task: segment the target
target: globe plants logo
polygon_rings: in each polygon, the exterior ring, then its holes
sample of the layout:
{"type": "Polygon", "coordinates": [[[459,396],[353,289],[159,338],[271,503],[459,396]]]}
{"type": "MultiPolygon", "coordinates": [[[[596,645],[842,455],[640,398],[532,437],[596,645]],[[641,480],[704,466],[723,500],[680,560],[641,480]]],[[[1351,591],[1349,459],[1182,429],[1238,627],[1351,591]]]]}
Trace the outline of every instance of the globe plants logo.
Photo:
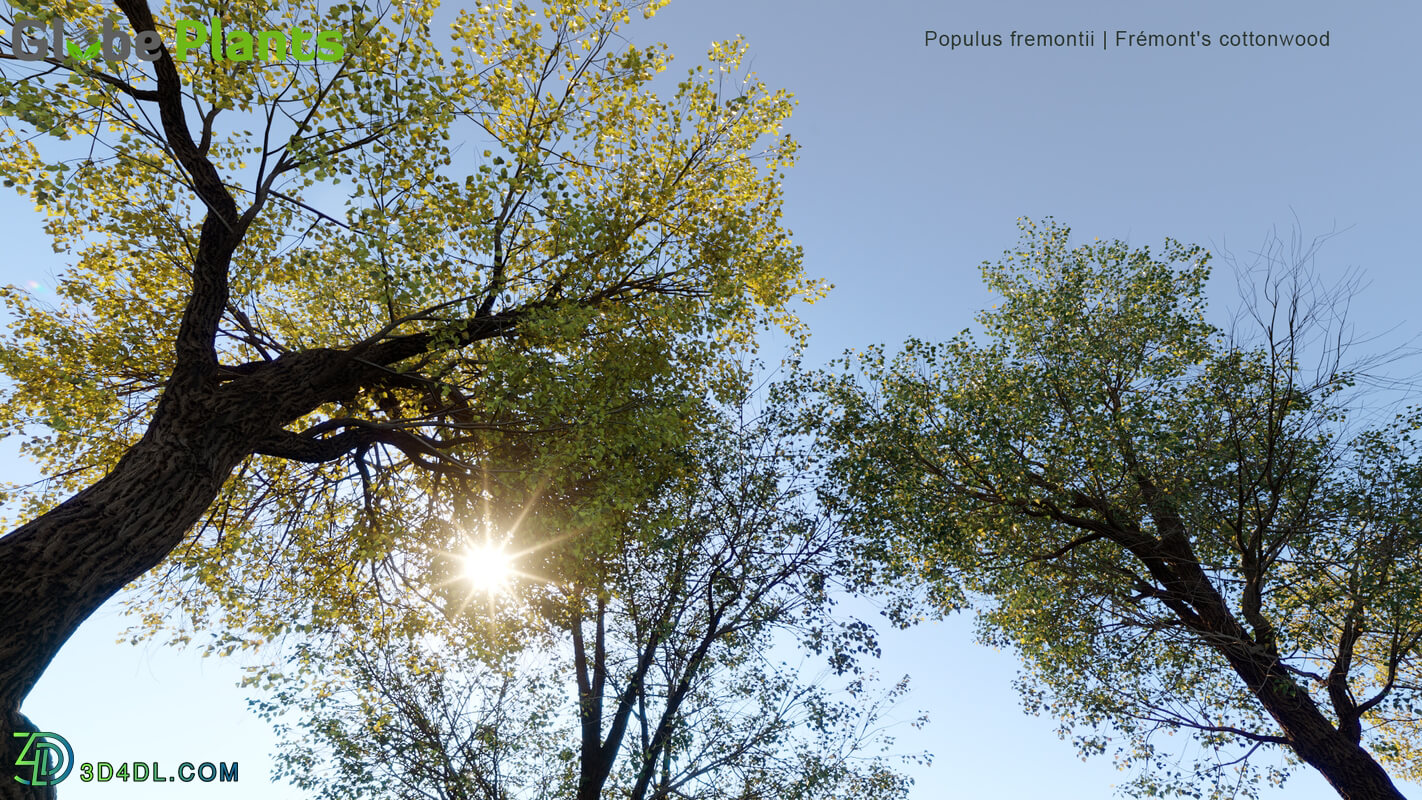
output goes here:
{"type": "Polygon", "coordinates": [[[74,765],[73,751],[67,741],[59,734],[44,732],[15,732],[12,736],[26,739],[15,762],[16,769],[15,780],[22,784],[39,787],[57,784],[68,776],[74,765]]]}
{"type": "Polygon", "coordinates": [[[92,60],[102,54],[104,60],[113,62],[126,60],[132,54],[142,61],[156,62],[165,47],[179,63],[186,61],[190,51],[206,50],[214,60],[285,62],[289,57],[299,62],[338,62],[345,54],[341,31],[325,30],[313,33],[297,28],[251,32],[225,29],[220,17],[212,17],[206,21],[183,19],[175,23],[171,45],[155,30],[141,31],[134,36],[113,17],[106,18],[99,32],[86,32],[78,42],[66,38],[65,21],[57,18],[48,21],[16,16],[11,37],[14,58],[24,61],[62,60],[67,57],[80,61],[92,60]]]}

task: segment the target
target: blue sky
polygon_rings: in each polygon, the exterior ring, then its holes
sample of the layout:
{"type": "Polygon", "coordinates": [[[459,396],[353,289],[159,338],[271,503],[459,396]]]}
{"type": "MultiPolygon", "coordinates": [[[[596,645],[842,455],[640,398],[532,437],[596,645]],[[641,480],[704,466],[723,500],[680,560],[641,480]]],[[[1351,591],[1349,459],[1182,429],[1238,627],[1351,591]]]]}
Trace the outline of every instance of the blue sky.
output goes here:
{"type": "MultiPolygon", "coordinates": [[[[976,268],[1016,242],[1016,218],[1054,216],[1081,235],[1156,245],[1166,236],[1234,252],[1244,263],[1272,229],[1312,236],[1338,230],[1317,262],[1326,276],[1361,267],[1371,284],[1353,304],[1361,332],[1384,334],[1384,344],[1416,335],[1422,268],[1413,239],[1422,202],[1422,107],[1417,100],[1422,5],[1366,0],[1350,4],[1315,2],[928,2],[892,0],[873,5],[824,0],[679,0],[629,36],[665,41],[678,56],[672,70],[690,68],[713,40],[744,34],[752,47],[749,64],[769,85],[790,88],[800,101],[790,128],[802,144],[801,163],[787,179],[786,221],[805,250],[807,272],[837,285],[830,297],[803,313],[813,331],[811,362],[871,343],[947,337],[971,324],[973,312],[990,303],[976,268]],[[1328,48],[1098,48],[1103,30],[1157,33],[1330,33],[1328,48]],[[1095,31],[1096,48],[925,47],[925,30],[959,35],[1095,31]]],[[[238,785],[83,785],[73,778],[62,787],[67,798],[248,797],[270,770],[270,733],[246,709],[235,665],[154,648],[114,644],[124,622],[107,608],[85,624],[32,694],[25,710],[44,727],[66,735],[81,760],[208,761],[240,761],[238,785]]],[[[1122,777],[1105,758],[1082,764],[1048,719],[1023,716],[1011,686],[1016,660],[973,643],[968,622],[956,619],[885,635],[882,675],[913,674],[915,692],[904,705],[905,720],[921,707],[932,717],[928,728],[898,730],[901,748],[934,752],[933,767],[917,771],[916,800],[945,797],[1103,798],[1122,777]]],[[[49,283],[62,265],[38,237],[33,215],[5,196],[12,258],[0,281],[49,283]]],[[[1335,798],[1320,779],[1305,770],[1270,798],[1335,798]]],[[[1211,289],[1221,314],[1234,298],[1228,265],[1219,260],[1211,289]]],[[[261,788],[264,797],[296,797],[288,788],[261,788]]]]}

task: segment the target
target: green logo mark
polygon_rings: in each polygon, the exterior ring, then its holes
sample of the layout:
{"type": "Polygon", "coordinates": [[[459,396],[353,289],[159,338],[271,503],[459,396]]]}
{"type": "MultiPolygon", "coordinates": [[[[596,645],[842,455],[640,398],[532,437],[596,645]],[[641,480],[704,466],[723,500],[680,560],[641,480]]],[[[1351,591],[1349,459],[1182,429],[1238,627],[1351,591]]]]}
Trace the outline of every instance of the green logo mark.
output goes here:
{"type": "Polygon", "coordinates": [[[102,41],[96,39],[86,48],[82,48],[71,42],[66,42],[66,52],[73,58],[81,60],[88,60],[96,57],[102,46],[102,41]]]}
{"type": "Polygon", "coordinates": [[[30,779],[26,779],[18,774],[14,776],[19,783],[31,786],[45,786],[57,784],[68,776],[74,764],[73,751],[67,741],[59,734],[44,732],[15,732],[12,736],[28,738],[15,762],[17,767],[30,767],[30,779]]]}

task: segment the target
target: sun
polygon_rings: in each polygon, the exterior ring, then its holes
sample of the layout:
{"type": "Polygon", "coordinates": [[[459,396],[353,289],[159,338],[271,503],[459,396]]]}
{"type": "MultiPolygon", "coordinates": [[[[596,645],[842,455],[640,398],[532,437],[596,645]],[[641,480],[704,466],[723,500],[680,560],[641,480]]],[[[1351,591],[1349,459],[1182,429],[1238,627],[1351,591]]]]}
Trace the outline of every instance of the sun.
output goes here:
{"type": "Polygon", "coordinates": [[[463,555],[463,576],[472,589],[494,595],[506,589],[514,577],[516,572],[513,566],[514,555],[507,552],[503,546],[485,544],[472,547],[463,555]]]}

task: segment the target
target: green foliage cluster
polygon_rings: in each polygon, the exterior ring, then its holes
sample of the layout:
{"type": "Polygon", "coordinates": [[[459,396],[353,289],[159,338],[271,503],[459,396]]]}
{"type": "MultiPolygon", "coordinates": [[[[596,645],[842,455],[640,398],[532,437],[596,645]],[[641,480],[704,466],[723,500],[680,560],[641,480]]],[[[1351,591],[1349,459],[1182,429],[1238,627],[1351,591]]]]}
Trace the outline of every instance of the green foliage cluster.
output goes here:
{"type": "MultiPolygon", "coordinates": [[[[425,353],[289,426],[310,440],[360,428],[385,438],[344,458],[311,463],[259,452],[244,460],[198,527],[134,602],[146,633],[217,631],[209,649],[255,648],[301,627],[354,614],[356,597],[393,586],[392,547],[432,524],[429,504],[501,447],[532,450],[539,473],[619,475],[633,493],[640,478],[615,458],[623,437],[674,447],[692,427],[686,409],[666,397],[725,391],[736,382],[734,364],[763,326],[777,325],[801,337],[790,303],[819,296],[780,222],[781,180],[797,149],[782,129],[793,102],[742,71],[743,43],[720,42],[678,83],[661,78],[672,58],[662,47],[627,45],[619,32],[637,14],[650,17],[663,3],[508,2],[458,12],[447,35],[435,30],[435,4],[170,3],[153,10],[160,23],[221,14],[231,28],[340,29],[348,51],[340,64],[241,64],[198,58],[175,64],[196,147],[242,210],[241,231],[214,349],[231,374],[298,353],[371,347],[420,334],[432,338],[425,353]],[[488,316],[517,321],[517,335],[466,342],[462,320],[488,316]]],[[[8,489],[23,519],[34,519],[108,472],[143,435],[175,364],[175,341],[194,287],[193,266],[214,211],[193,200],[199,180],[170,144],[166,123],[152,114],[156,81],[140,63],[6,64],[0,90],[0,174],[45,213],[55,250],[72,256],[52,303],[12,286],[0,293],[13,323],[0,341],[0,425],[43,470],[45,481],[8,489]]],[[[109,10],[99,3],[65,2],[23,9],[95,29],[109,10]]],[[[581,511],[589,519],[623,512],[615,504],[581,511]]]]}
{"type": "MultiPolygon", "coordinates": [[[[828,453],[826,496],[845,522],[871,541],[865,555],[884,582],[911,580],[926,589],[931,613],[975,607],[982,642],[1018,651],[1026,667],[1019,684],[1026,709],[1055,716],[1083,754],[1110,752],[1123,767],[1141,767],[1128,790],[1140,796],[1229,796],[1283,780],[1305,740],[1295,703],[1339,735],[1408,766],[1419,698],[1419,575],[1417,412],[1407,411],[1390,424],[1368,429],[1332,316],[1339,300],[1295,269],[1265,275],[1264,303],[1253,309],[1261,334],[1251,340],[1208,324],[1204,299],[1209,254],[1169,240],[1159,254],[1118,241],[1074,245],[1064,226],[1023,221],[1021,244],[982,272],[1002,302],[977,318],[981,327],[938,345],[911,340],[896,357],[874,347],[813,379],[806,417],[828,453]],[[1248,759],[1261,747],[1279,752],[1280,760],[1248,759]]],[[[906,601],[902,616],[928,612],[906,601]]]]}

